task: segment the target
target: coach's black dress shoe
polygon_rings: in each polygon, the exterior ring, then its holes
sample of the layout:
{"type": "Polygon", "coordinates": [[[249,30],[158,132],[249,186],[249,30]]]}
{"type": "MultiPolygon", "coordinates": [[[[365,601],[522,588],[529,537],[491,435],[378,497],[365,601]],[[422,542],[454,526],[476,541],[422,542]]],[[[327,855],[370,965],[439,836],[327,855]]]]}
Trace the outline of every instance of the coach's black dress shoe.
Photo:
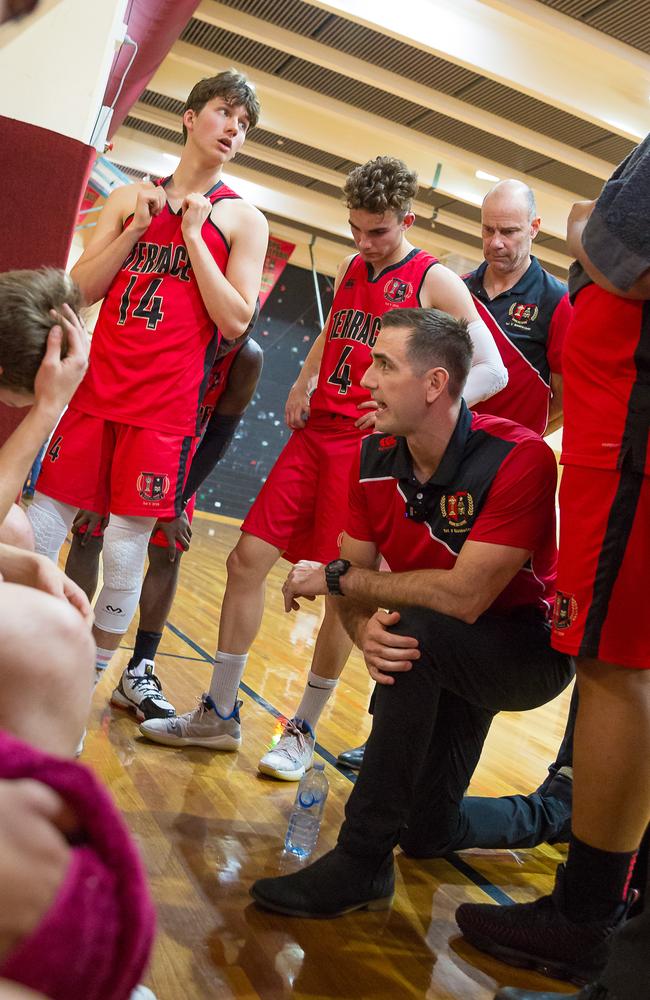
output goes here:
{"type": "Polygon", "coordinates": [[[378,910],[390,908],[394,892],[394,869],[392,852],[389,857],[379,862],[349,855],[342,848],[337,847],[306,868],[285,876],[261,879],[254,883],[250,891],[256,903],[265,908],[286,915],[313,918],[325,918],[336,917],[358,909],[378,910]]]}
{"type": "Polygon", "coordinates": [[[337,763],[350,769],[356,771],[360,770],[363,760],[366,745],[365,743],[358,747],[345,751],[339,754],[337,758],[337,763]]]}

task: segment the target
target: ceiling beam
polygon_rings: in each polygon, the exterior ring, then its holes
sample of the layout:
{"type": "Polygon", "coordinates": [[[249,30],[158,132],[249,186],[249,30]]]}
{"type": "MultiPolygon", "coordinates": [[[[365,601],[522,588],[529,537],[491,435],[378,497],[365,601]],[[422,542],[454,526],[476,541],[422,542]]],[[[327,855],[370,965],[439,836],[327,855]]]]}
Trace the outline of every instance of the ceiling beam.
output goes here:
{"type": "Polygon", "coordinates": [[[482,2],[474,0],[409,0],[409,17],[405,17],[399,4],[384,2],[369,4],[364,0],[306,0],[313,5],[344,17],[472,70],[634,141],[639,141],[647,132],[648,111],[647,104],[650,88],[650,58],[631,60],[613,49],[604,33],[567,32],[566,25],[532,18],[528,6],[525,17],[519,4],[482,2]]]}
{"type": "MultiPolygon", "coordinates": [[[[227,184],[232,182],[239,193],[262,211],[294,220],[304,226],[318,228],[350,241],[350,249],[353,249],[345,209],[335,199],[261,174],[244,167],[238,167],[234,161],[229,163],[223,177],[227,184]]],[[[173,144],[123,126],[115,136],[111,158],[124,165],[160,177],[169,172],[169,156],[178,156],[177,147],[173,144]]],[[[431,231],[417,228],[417,243],[423,249],[437,257],[449,252],[463,255],[478,262],[481,258],[481,252],[464,243],[431,231]]]]}
{"type": "MultiPolygon", "coordinates": [[[[247,155],[341,189],[344,175],[283,152],[280,148],[275,148],[259,145],[248,139],[243,148],[242,152],[247,155]]],[[[147,122],[181,133],[182,127],[179,118],[169,113],[138,103],[131,111],[132,116],[147,122]]],[[[481,238],[481,225],[461,216],[442,210],[438,210],[435,222],[475,237],[481,238]]],[[[565,255],[539,244],[536,249],[536,254],[540,260],[568,269],[572,259],[565,255]]],[[[432,216],[432,206],[415,200],[412,208],[420,220],[430,220],[432,216]]],[[[262,184],[265,180],[265,173],[261,171],[257,175],[262,184]]],[[[267,182],[272,184],[272,178],[266,178],[267,182]]],[[[235,169],[237,165],[236,159],[232,164],[235,169]]],[[[476,248],[468,248],[475,254],[476,248]]]]}
{"type": "Polygon", "coordinates": [[[418,84],[408,78],[385,70],[380,67],[303,36],[279,27],[271,22],[250,16],[214,0],[203,0],[193,15],[196,19],[263,44],[306,61],[325,67],[340,74],[454,119],[507,139],[552,160],[556,160],[604,180],[610,176],[613,167],[610,163],[550,138],[542,133],[529,129],[441,92],[418,84]]]}
{"type": "MultiPolygon", "coordinates": [[[[343,160],[352,156],[362,162],[381,154],[401,157],[418,173],[421,185],[431,186],[438,162],[443,164],[437,189],[451,197],[476,206],[480,205],[491,184],[476,177],[475,170],[479,167],[500,178],[516,177],[534,188],[546,231],[564,239],[569,209],[578,196],[492,161],[470,160],[470,154],[453,146],[422,135],[346,104],[302,88],[240,63],[237,67],[255,81],[262,106],[261,125],[268,130],[340,156],[343,160]]],[[[150,83],[150,89],[183,102],[199,76],[213,74],[223,68],[223,61],[217,56],[185,43],[176,43],[150,83]]]]}

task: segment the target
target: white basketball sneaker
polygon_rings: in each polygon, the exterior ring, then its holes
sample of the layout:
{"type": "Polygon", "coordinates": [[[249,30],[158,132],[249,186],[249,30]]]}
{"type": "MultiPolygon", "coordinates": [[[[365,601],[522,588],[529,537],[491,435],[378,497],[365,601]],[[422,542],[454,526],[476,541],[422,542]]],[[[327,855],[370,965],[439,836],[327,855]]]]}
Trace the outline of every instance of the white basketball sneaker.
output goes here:
{"type": "Polygon", "coordinates": [[[225,717],[220,715],[212,698],[204,692],[196,709],[183,715],[166,718],[147,719],[140,724],[140,732],[154,742],[168,746],[198,746],[217,750],[232,751],[239,749],[241,742],[241,728],[239,712],[242,702],[237,701],[231,714],[225,717]]]}
{"type": "Polygon", "coordinates": [[[261,758],[258,765],[258,770],[262,773],[281,780],[290,781],[298,781],[312,767],[315,737],[311,727],[304,721],[293,719],[287,722],[278,743],[261,758]]]}
{"type": "Polygon", "coordinates": [[[155,665],[152,660],[142,659],[139,664],[132,668],[127,667],[123,672],[117,687],[113,691],[111,698],[111,704],[133,712],[140,721],[144,720],[170,717],[175,715],[175,710],[172,704],[165,698],[160,681],[154,671],[155,665]]]}

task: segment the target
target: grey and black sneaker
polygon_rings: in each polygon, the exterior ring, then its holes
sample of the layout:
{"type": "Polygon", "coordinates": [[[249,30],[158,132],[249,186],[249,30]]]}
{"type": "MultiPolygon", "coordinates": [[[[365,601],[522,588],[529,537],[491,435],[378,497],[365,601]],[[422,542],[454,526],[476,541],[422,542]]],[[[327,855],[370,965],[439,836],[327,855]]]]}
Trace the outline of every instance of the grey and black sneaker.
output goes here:
{"type": "Polygon", "coordinates": [[[242,704],[241,700],[236,701],[234,708],[227,716],[220,715],[214,701],[208,694],[204,693],[199,700],[197,707],[192,711],[177,717],[150,719],[141,723],[140,732],[151,741],[167,746],[185,747],[190,746],[204,747],[212,750],[233,751],[238,750],[241,744],[241,725],[239,711],[242,704]]]}
{"type": "Polygon", "coordinates": [[[144,659],[135,667],[127,667],[124,671],[117,686],[114,690],[111,697],[111,704],[134,713],[139,721],[161,718],[167,718],[175,715],[175,709],[167,700],[163,694],[161,682],[154,672],[155,665],[153,661],[144,659]]]}

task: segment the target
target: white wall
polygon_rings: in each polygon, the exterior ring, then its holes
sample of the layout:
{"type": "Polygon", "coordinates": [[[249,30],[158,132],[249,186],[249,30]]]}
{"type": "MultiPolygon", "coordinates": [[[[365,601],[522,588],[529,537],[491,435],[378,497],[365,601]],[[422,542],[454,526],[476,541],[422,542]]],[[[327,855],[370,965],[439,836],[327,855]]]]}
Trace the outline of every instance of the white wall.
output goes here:
{"type": "Polygon", "coordinates": [[[50,0],[22,25],[18,24],[0,35],[0,114],[52,130],[89,144],[101,105],[115,50],[123,34],[122,26],[127,0],[50,0]]]}

